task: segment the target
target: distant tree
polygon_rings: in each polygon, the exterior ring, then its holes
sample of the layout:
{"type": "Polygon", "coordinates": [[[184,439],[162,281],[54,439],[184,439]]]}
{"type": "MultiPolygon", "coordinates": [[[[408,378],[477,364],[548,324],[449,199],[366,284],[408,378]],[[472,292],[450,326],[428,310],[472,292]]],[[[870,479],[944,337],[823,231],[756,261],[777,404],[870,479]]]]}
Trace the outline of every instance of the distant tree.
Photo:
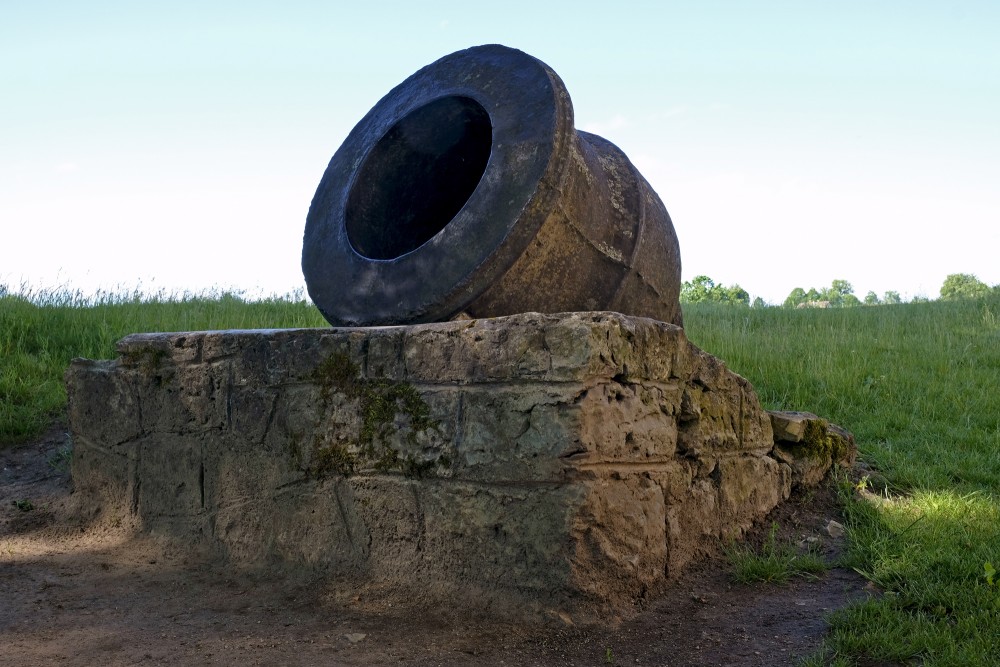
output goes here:
{"type": "Polygon", "coordinates": [[[725,295],[724,302],[737,303],[745,305],[750,305],[750,297],[749,293],[737,284],[735,284],[725,289],[725,295]]]}
{"type": "Polygon", "coordinates": [[[806,302],[807,300],[807,294],[804,289],[800,287],[795,287],[782,304],[785,307],[795,307],[806,302]]]}
{"type": "Polygon", "coordinates": [[[836,279],[832,281],[831,286],[829,289],[829,293],[844,296],[853,293],[853,287],[851,283],[845,280],[836,279]]]}
{"type": "Polygon", "coordinates": [[[940,298],[947,300],[977,298],[985,296],[989,294],[991,290],[987,284],[979,280],[975,275],[958,273],[960,274],[951,274],[947,276],[940,290],[940,298]]]}
{"type": "Polygon", "coordinates": [[[689,281],[682,282],[680,293],[680,301],[688,303],[697,303],[711,300],[710,295],[716,287],[714,281],[708,276],[704,275],[700,275],[689,281]]]}
{"type": "Polygon", "coordinates": [[[929,298],[923,295],[916,295],[911,299],[911,303],[927,303],[931,300],[929,298]]]}
{"type": "Polygon", "coordinates": [[[716,284],[711,278],[705,275],[700,275],[689,281],[682,283],[680,293],[680,299],[682,303],[696,303],[707,302],[749,305],[750,301],[749,294],[737,284],[728,287],[716,284]]]}
{"type": "Polygon", "coordinates": [[[849,281],[837,279],[832,281],[831,286],[822,290],[820,300],[829,301],[831,306],[836,307],[851,306],[860,305],[860,301],[853,294],[853,287],[849,281]]]}
{"type": "Polygon", "coordinates": [[[866,295],[864,301],[865,305],[879,305],[880,301],[878,295],[873,291],[869,291],[866,295]]]}
{"type": "Polygon", "coordinates": [[[751,308],[765,308],[769,305],[759,296],[752,301],[751,308]]]}
{"type": "Polygon", "coordinates": [[[820,290],[813,288],[806,291],[798,287],[792,291],[783,303],[784,307],[797,307],[801,305],[821,305],[825,307],[839,307],[860,305],[861,301],[853,294],[853,287],[849,281],[839,279],[832,281],[831,286],[820,290]]]}
{"type": "Polygon", "coordinates": [[[901,304],[901,298],[899,293],[895,291],[890,291],[885,292],[883,296],[883,303],[891,305],[897,304],[901,304]]]}

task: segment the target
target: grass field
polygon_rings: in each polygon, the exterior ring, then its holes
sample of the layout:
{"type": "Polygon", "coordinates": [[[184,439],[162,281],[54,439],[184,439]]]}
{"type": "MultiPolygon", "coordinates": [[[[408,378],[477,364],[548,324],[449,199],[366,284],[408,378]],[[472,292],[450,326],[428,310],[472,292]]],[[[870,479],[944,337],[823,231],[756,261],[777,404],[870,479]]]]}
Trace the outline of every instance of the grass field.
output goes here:
{"type": "MultiPolygon", "coordinates": [[[[1000,298],[839,309],[798,310],[699,304],[684,307],[688,337],[753,382],[766,407],[813,411],[855,432],[864,461],[878,471],[862,494],[845,494],[850,546],[849,562],[885,592],[881,597],[836,613],[825,653],[815,656],[815,664],[1000,665],[1000,576],[989,572],[1000,567],[1000,298]]],[[[245,328],[325,326],[318,312],[305,301],[283,300],[248,302],[232,295],[210,295],[170,300],[107,295],[91,303],[66,294],[5,295],[0,293],[0,445],[35,436],[65,409],[62,373],[71,357],[113,358],[115,340],[131,332],[245,328]]]]}
{"type": "Polygon", "coordinates": [[[813,411],[855,432],[863,460],[881,473],[861,498],[847,501],[851,564],[885,592],[884,596],[835,614],[826,653],[816,664],[1000,665],[1000,576],[988,577],[989,569],[1000,567],[1000,298],[825,310],[755,309],[701,306],[684,309],[688,337],[752,381],[766,406],[813,411]]]}

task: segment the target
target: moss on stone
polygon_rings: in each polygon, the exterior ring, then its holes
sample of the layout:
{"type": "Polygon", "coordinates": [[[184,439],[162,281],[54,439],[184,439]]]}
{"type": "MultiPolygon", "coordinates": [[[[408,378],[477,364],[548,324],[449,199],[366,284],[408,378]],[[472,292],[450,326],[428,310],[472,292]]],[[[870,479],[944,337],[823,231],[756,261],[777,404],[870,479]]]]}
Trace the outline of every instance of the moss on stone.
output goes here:
{"type": "Polygon", "coordinates": [[[830,449],[833,462],[844,462],[852,460],[852,446],[851,441],[832,431],[828,431],[828,436],[830,443],[830,449]]]}
{"type": "Polygon", "coordinates": [[[842,437],[831,430],[827,421],[823,419],[807,421],[803,439],[803,444],[811,455],[824,459],[828,457],[834,462],[844,460],[850,455],[850,444],[842,437]]]}
{"type": "Polygon", "coordinates": [[[145,347],[140,349],[130,349],[123,353],[121,357],[122,364],[126,366],[138,368],[144,375],[151,376],[157,373],[160,369],[164,361],[169,355],[169,351],[159,348],[145,347]]]}
{"type": "Polygon", "coordinates": [[[334,474],[347,476],[353,473],[357,464],[357,458],[349,449],[346,443],[323,441],[318,435],[314,444],[311,463],[308,473],[318,478],[324,478],[334,474]]]}
{"type": "Polygon", "coordinates": [[[322,361],[313,372],[313,379],[317,381],[321,388],[321,396],[324,403],[330,403],[333,391],[338,391],[351,398],[356,398],[358,394],[357,382],[359,375],[359,369],[345,353],[334,353],[322,361]]]}
{"type": "Polygon", "coordinates": [[[416,446],[418,432],[438,429],[438,422],[431,418],[429,406],[412,384],[381,379],[361,378],[360,369],[344,352],[337,352],[324,359],[314,371],[313,378],[319,385],[324,406],[329,406],[334,394],[340,393],[350,400],[357,400],[362,421],[356,442],[335,445],[316,443],[310,471],[317,476],[330,473],[351,474],[357,466],[365,462],[380,472],[398,471],[407,476],[423,476],[437,466],[450,466],[450,458],[443,456],[428,462],[418,462],[411,454],[403,457],[388,444],[390,438],[404,428],[396,422],[401,413],[409,422],[403,436],[409,445],[416,446]]]}

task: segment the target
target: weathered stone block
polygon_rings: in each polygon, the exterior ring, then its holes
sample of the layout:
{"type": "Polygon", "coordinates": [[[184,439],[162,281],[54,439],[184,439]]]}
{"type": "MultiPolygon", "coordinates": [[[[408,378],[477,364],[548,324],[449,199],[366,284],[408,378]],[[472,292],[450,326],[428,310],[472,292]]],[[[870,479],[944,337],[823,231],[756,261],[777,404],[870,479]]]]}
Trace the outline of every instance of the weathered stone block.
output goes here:
{"type": "Polygon", "coordinates": [[[133,514],[137,509],[138,499],[136,483],[139,478],[137,472],[137,447],[126,451],[120,451],[114,447],[105,447],[95,443],[81,433],[74,432],[73,440],[74,446],[72,465],[74,480],[85,480],[86,502],[82,508],[86,515],[94,515],[109,511],[117,512],[121,514],[133,514]]]}
{"type": "Polygon", "coordinates": [[[718,465],[718,473],[722,518],[726,523],[722,532],[734,537],[738,536],[750,526],[755,514],[761,515],[789,496],[791,488],[791,478],[788,467],[767,456],[734,456],[721,459],[718,465]]]}
{"type": "Polygon", "coordinates": [[[71,369],[67,370],[66,382],[72,382],[76,392],[85,396],[101,396],[101,401],[80,401],[69,403],[69,421],[76,426],[74,438],[89,438],[100,447],[107,448],[132,440],[142,433],[141,414],[137,389],[129,380],[116,362],[94,361],[74,358],[71,369]],[[115,419],[109,419],[107,415],[114,415],[115,419]]]}
{"type": "Polygon", "coordinates": [[[596,599],[613,601],[620,604],[641,598],[646,592],[662,582],[667,572],[666,505],[662,488],[654,482],[649,473],[626,473],[596,478],[588,487],[589,492],[574,518],[575,572],[577,585],[596,599]]]}
{"type": "Polygon", "coordinates": [[[678,437],[677,421],[674,414],[678,397],[675,387],[613,382],[590,387],[579,399],[581,418],[578,441],[580,450],[575,458],[579,463],[587,460],[644,463],[662,463],[674,459],[678,437]]]}
{"type": "Polygon", "coordinates": [[[120,360],[108,362],[75,361],[67,373],[76,489],[85,506],[121,512],[149,531],[205,548],[239,567],[303,568],[328,574],[332,585],[422,603],[465,604],[503,614],[609,615],[628,609],[720,539],[737,535],[788,495],[793,466],[772,457],[772,424],[748,383],[687,341],[680,327],[609,313],[527,314],[501,318],[398,327],[132,335],[119,342],[120,360]]]}
{"type": "Polygon", "coordinates": [[[811,486],[822,480],[833,466],[847,466],[852,465],[858,452],[853,435],[844,429],[811,413],[794,411],[768,411],[773,428],[775,443],[772,456],[789,467],[793,486],[811,486]]]}
{"type": "Polygon", "coordinates": [[[579,429],[580,409],[573,403],[581,390],[577,385],[522,385],[498,387],[491,389],[481,387],[463,392],[453,471],[457,477],[487,481],[513,480],[522,481],[557,481],[564,478],[567,466],[561,457],[579,429]]]}
{"type": "Polygon", "coordinates": [[[666,510],[666,537],[668,560],[668,573],[678,571],[699,555],[711,549],[715,544],[715,539],[722,534],[725,523],[719,508],[719,489],[716,480],[706,476],[698,476],[683,466],[679,465],[654,475],[664,491],[666,510]]]}
{"type": "Polygon", "coordinates": [[[136,442],[138,453],[136,479],[140,480],[138,496],[138,510],[147,517],[190,515],[198,514],[204,508],[204,484],[202,454],[202,444],[199,440],[171,434],[149,435],[136,442]]]}

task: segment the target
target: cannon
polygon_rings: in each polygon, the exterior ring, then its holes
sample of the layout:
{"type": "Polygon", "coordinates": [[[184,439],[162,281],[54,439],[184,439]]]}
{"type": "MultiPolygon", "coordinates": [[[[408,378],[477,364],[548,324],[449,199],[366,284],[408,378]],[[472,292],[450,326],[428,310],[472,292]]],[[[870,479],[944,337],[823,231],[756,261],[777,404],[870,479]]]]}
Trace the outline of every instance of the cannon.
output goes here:
{"type": "Polygon", "coordinates": [[[680,252],[672,222],[661,200],[620,149],[599,136],[575,129],[572,103],[563,82],[548,65],[523,52],[500,45],[484,45],[453,53],[417,71],[382,98],[357,124],[333,156],[316,191],[308,213],[303,240],[302,267],[310,298],[333,326],[369,326],[443,321],[462,316],[477,318],[521,313],[610,310],[680,325],[680,252]]]}

